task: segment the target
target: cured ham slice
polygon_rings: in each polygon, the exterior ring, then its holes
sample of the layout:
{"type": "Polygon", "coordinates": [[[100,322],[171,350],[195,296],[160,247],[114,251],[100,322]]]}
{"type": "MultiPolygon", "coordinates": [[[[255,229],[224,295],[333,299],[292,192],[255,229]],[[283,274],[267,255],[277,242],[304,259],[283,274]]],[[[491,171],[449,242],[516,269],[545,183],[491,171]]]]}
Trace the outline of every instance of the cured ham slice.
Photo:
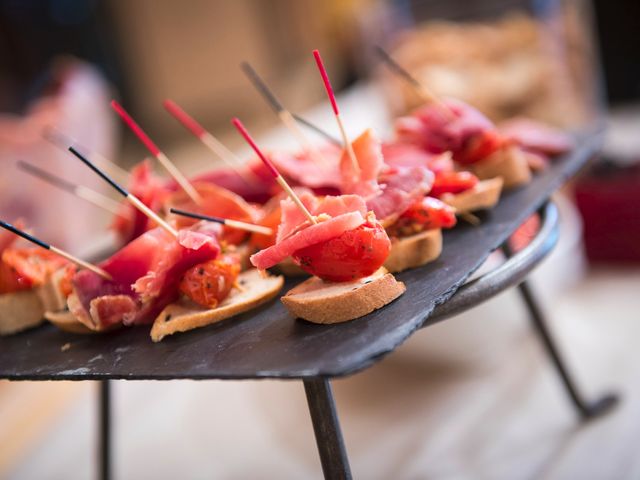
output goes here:
{"type": "Polygon", "coordinates": [[[450,171],[454,169],[452,158],[449,152],[438,154],[430,153],[416,145],[406,143],[394,142],[387,142],[382,145],[382,151],[385,164],[394,167],[425,167],[436,173],[443,171],[450,171]]]}
{"type": "Polygon", "coordinates": [[[198,225],[197,229],[181,230],[177,240],[160,228],[147,231],[108,259],[99,265],[112,276],[113,280],[108,281],[88,270],[79,271],[72,279],[73,291],[68,300],[69,308],[78,320],[94,330],[102,330],[116,323],[135,324],[152,322],[155,314],[177,297],[179,281],[184,271],[196,265],[215,258],[220,251],[216,236],[216,228],[211,225],[198,225]]]}
{"type": "Polygon", "coordinates": [[[501,146],[500,138],[493,123],[478,110],[463,102],[447,98],[445,102],[447,109],[435,104],[429,104],[418,109],[411,116],[398,118],[395,125],[397,138],[401,142],[417,145],[432,153],[452,152],[454,160],[464,163],[471,163],[481,160],[491,154],[501,146]]]}
{"type": "Polygon", "coordinates": [[[326,145],[318,149],[318,158],[306,152],[300,153],[296,155],[282,152],[272,152],[269,156],[271,160],[282,175],[288,180],[290,184],[316,189],[328,188],[339,189],[341,185],[339,168],[342,150],[334,145],[326,145]]]}
{"type": "Polygon", "coordinates": [[[319,218],[320,222],[311,226],[292,201],[288,199],[281,202],[282,216],[281,224],[278,233],[276,244],[255,254],[251,258],[251,263],[259,269],[264,269],[272,267],[286,258],[296,251],[314,244],[326,241],[339,236],[346,231],[357,228],[365,222],[366,212],[366,205],[363,199],[357,195],[329,196],[320,200],[309,194],[302,194],[301,200],[314,216],[319,218]]]}
{"type": "MultiPolygon", "coordinates": [[[[150,161],[146,160],[137,165],[133,168],[130,175],[129,192],[138,198],[148,207],[154,211],[158,212],[164,200],[170,192],[170,190],[162,179],[154,175],[150,161]]],[[[123,243],[127,243],[136,238],[154,226],[149,220],[147,216],[134,207],[129,202],[125,201],[121,204],[121,215],[115,216],[111,228],[116,231],[123,243]]]]}
{"type": "Polygon", "coordinates": [[[366,198],[376,195],[381,191],[377,181],[384,164],[381,141],[374,135],[372,129],[368,129],[351,143],[358,164],[358,168],[354,168],[353,162],[347,152],[343,151],[340,161],[341,190],[343,194],[356,194],[366,198]]]}
{"type": "Polygon", "coordinates": [[[500,131],[507,139],[516,143],[525,149],[540,154],[552,156],[564,153],[572,149],[574,145],[572,138],[568,135],[561,131],[531,119],[520,117],[505,122],[500,125],[500,131]]]}
{"type": "MultiPolygon", "coordinates": [[[[168,212],[171,207],[210,216],[214,216],[251,223],[256,223],[259,217],[258,211],[244,200],[240,195],[211,183],[207,182],[192,182],[193,186],[199,194],[202,200],[200,204],[195,204],[182,189],[167,197],[163,210],[168,212]]],[[[242,242],[247,236],[246,231],[224,226],[222,238],[227,242],[236,245],[242,242]]],[[[182,216],[175,216],[176,226],[181,229],[194,224],[198,221],[182,216]]]]}
{"type": "Polygon", "coordinates": [[[434,173],[423,167],[413,167],[405,168],[399,167],[379,178],[383,189],[380,194],[367,200],[367,208],[375,213],[377,219],[385,226],[389,225],[410,207],[414,203],[429,192],[434,180],[434,173]]]}

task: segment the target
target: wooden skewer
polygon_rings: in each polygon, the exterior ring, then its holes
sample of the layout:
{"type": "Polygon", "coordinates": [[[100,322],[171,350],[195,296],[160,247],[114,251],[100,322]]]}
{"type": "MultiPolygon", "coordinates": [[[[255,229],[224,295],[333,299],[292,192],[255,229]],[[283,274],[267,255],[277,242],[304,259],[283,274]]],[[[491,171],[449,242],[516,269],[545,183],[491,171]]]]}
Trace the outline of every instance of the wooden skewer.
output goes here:
{"type": "Polygon", "coordinates": [[[459,216],[470,224],[474,226],[477,226],[481,224],[481,221],[479,217],[474,214],[470,212],[462,212],[457,214],[459,215],[459,216]]]}
{"type": "Polygon", "coordinates": [[[341,118],[335,96],[327,73],[318,50],[314,50],[313,53],[317,66],[319,70],[329,99],[343,140],[344,146],[351,160],[355,172],[360,172],[360,167],[351,143],[349,140],[341,118]]]}
{"type": "Polygon", "coordinates": [[[129,173],[125,170],[99,153],[90,150],[86,148],[71,137],[65,134],[56,128],[52,127],[48,127],[42,132],[42,137],[53,145],[66,152],[69,145],[77,149],[84,152],[86,156],[107,171],[121,183],[127,183],[129,179],[129,173]]]}
{"type": "Polygon", "coordinates": [[[427,88],[424,84],[420,82],[404,68],[400,65],[380,46],[375,46],[374,49],[382,61],[388,66],[391,71],[406,81],[420,96],[425,102],[434,103],[451,117],[456,118],[455,112],[438,97],[434,92],[427,88]]]}
{"type": "Polygon", "coordinates": [[[49,250],[79,266],[88,269],[107,280],[113,280],[110,274],[99,267],[83,260],[67,252],[49,244],[18,228],[4,221],[0,220],[0,227],[1,227],[37,245],[42,248],[49,250]]]}
{"type": "Polygon", "coordinates": [[[219,223],[231,227],[265,235],[272,235],[273,231],[271,228],[263,226],[226,218],[205,215],[173,208],[169,211],[174,214],[191,218],[209,221],[219,223]]]}
{"type": "Polygon", "coordinates": [[[293,118],[299,123],[303,125],[312,130],[323,137],[328,141],[333,144],[340,147],[342,146],[342,142],[338,139],[333,136],[313,123],[309,121],[297,114],[293,113],[293,118]]]}
{"type": "Polygon", "coordinates": [[[175,229],[160,217],[136,197],[127,191],[80,153],[73,147],[69,147],[69,151],[82,161],[86,165],[110,185],[137,209],[177,239],[178,233],[176,229],[175,229]]]}
{"type": "Polygon", "coordinates": [[[285,180],[273,164],[263,153],[259,148],[242,123],[237,117],[232,120],[233,124],[262,161],[274,177],[276,181],[285,191],[300,210],[312,224],[316,224],[317,220],[313,217],[306,207],[285,180]]]}
{"type": "Polygon", "coordinates": [[[230,167],[250,185],[260,180],[252,170],[244,170],[240,168],[242,161],[218,139],[181,108],[181,107],[171,100],[167,99],[163,103],[164,108],[218,157],[230,167]]]}
{"type": "Polygon", "coordinates": [[[327,165],[326,161],[319,152],[312,144],[300,128],[295,118],[288,109],[285,108],[275,95],[248,62],[241,62],[241,68],[256,89],[271,107],[285,126],[296,138],[304,150],[309,154],[316,164],[321,165],[327,165]]]}
{"type": "Polygon", "coordinates": [[[202,199],[198,193],[188,180],[159,148],[125,110],[118,102],[112,99],[111,104],[112,108],[117,112],[125,123],[145,146],[149,151],[161,164],[165,168],[169,174],[181,187],[191,199],[197,204],[201,204],[202,199]]]}
{"type": "Polygon", "coordinates": [[[49,184],[74,195],[118,216],[125,216],[121,211],[119,203],[104,195],[96,191],[82,185],[75,184],[22,160],[18,160],[16,163],[21,170],[48,183],[49,184]]]}

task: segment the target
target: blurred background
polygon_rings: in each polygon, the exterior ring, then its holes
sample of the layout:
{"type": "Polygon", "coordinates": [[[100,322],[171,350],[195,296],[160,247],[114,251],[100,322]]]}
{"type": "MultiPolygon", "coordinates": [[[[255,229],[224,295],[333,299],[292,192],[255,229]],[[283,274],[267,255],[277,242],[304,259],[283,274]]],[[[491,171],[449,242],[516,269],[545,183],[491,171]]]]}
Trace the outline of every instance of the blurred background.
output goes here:
{"type": "MultiPolygon", "coordinates": [[[[241,157],[249,153],[228,121],[238,115],[267,147],[293,148],[297,145],[244,76],[238,64],[249,61],[291,111],[301,114],[339,136],[310,52],[317,47],[323,54],[351,136],[369,125],[388,138],[393,118],[418,106],[416,95],[378,63],[371,47],[380,43],[437,94],[455,96],[475,105],[497,123],[522,114],[574,132],[600,123],[608,128],[603,153],[556,197],[562,213],[562,238],[556,250],[534,274],[534,285],[554,321],[553,328],[582,387],[590,394],[611,386],[624,395],[624,402],[612,415],[587,425],[578,424],[527,322],[527,316],[513,292],[507,292],[469,313],[419,333],[383,362],[357,377],[336,381],[336,396],[355,477],[363,478],[639,478],[640,466],[634,447],[640,440],[640,357],[634,342],[640,332],[637,295],[640,279],[640,3],[632,0],[429,1],[425,0],[192,0],[188,1],[0,0],[0,218],[25,218],[42,237],[83,255],[109,242],[109,216],[15,169],[16,160],[25,159],[110,195],[96,178],[41,135],[50,127],[128,170],[148,154],[108,107],[116,97],[180,168],[189,175],[211,168],[218,161],[165,112],[161,101],[172,98],[241,157]]],[[[117,478],[320,478],[320,469],[301,384],[268,382],[117,382],[115,386],[115,471],[117,478]]],[[[87,383],[0,383],[0,478],[88,478],[95,469],[94,385],[87,383]]]]}

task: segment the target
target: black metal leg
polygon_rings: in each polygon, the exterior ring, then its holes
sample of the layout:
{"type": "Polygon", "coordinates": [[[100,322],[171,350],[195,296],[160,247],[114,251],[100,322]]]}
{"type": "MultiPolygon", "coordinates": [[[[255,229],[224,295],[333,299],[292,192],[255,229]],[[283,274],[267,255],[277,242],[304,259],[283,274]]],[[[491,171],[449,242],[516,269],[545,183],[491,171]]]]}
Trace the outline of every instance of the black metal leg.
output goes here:
{"type": "Polygon", "coordinates": [[[348,460],[336,412],[331,386],[328,380],[324,379],[303,380],[320,458],[325,479],[352,479],[348,460]]]}
{"type": "Polygon", "coordinates": [[[98,476],[100,480],[109,480],[111,477],[111,416],[110,393],[110,385],[109,380],[101,380],[99,383],[99,426],[98,430],[99,466],[98,476]]]}
{"type": "MultiPolygon", "coordinates": [[[[546,320],[538,302],[533,294],[526,280],[517,286],[517,288],[527,308],[536,331],[541,339],[546,351],[559,375],[575,407],[583,420],[586,420],[597,417],[606,413],[616,406],[619,400],[618,395],[612,393],[606,394],[594,401],[590,402],[584,399],[578,390],[551,336],[546,320]]],[[[502,248],[504,254],[509,258],[512,254],[510,248],[505,244],[502,248]]]]}

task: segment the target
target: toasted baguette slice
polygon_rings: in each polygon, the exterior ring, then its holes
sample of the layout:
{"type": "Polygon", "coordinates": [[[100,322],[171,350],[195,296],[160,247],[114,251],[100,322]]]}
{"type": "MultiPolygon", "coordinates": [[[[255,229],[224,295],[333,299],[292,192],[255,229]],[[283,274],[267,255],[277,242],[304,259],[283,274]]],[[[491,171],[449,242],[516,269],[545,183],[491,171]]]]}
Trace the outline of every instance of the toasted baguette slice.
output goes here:
{"type": "Polygon", "coordinates": [[[502,177],[495,177],[495,178],[481,181],[474,187],[458,194],[446,193],[442,195],[440,199],[455,209],[457,214],[462,214],[479,210],[488,209],[492,208],[498,203],[502,189],[504,183],[502,177]]]}
{"type": "Polygon", "coordinates": [[[391,251],[383,266],[391,273],[396,273],[411,268],[421,266],[438,258],[442,250],[442,234],[441,229],[432,229],[417,234],[406,237],[393,237],[391,240],[391,251]]]}
{"type": "Polygon", "coordinates": [[[50,311],[55,312],[65,310],[67,304],[65,296],[62,292],[60,284],[66,274],[66,268],[60,268],[52,274],[48,280],[42,285],[36,289],[36,293],[41,300],[45,311],[50,311]]]}
{"type": "Polygon", "coordinates": [[[507,146],[494,153],[486,159],[472,165],[471,168],[476,175],[483,180],[490,179],[500,176],[504,181],[504,189],[514,188],[529,183],[531,179],[531,171],[526,158],[521,148],[517,146],[507,146]]]}
{"type": "Polygon", "coordinates": [[[234,289],[226,299],[216,308],[210,309],[197,305],[190,301],[182,300],[166,307],[154,321],[151,331],[151,337],[154,342],[159,342],[166,336],[215,323],[252,309],[274,298],[280,291],[284,283],[284,278],[280,276],[263,276],[256,268],[240,273],[238,280],[243,290],[234,289]]]}
{"type": "Polygon", "coordinates": [[[336,283],[323,281],[317,277],[313,277],[303,282],[292,289],[281,299],[291,314],[314,323],[329,324],[349,321],[363,316],[389,303],[404,293],[406,288],[402,282],[398,281],[382,267],[372,275],[350,282],[344,282],[336,283]]]}
{"type": "Polygon", "coordinates": [[[99,333],[98,331],[90,329],[85,325],[77,320],[71,312],[67,310],[62,310],[60,311],[51,311],[45,312],[44,317],[58,328],[69,333],[80,334],[90,334],[99,333]]]}
{"type": "Polygon", "coordinates": [[[0,295],[0,335],[10,335],[40,325],[44,320],[44,308],[41,300],[36,293],[35,289],[21,291],[3,294],[0,295]]]}

